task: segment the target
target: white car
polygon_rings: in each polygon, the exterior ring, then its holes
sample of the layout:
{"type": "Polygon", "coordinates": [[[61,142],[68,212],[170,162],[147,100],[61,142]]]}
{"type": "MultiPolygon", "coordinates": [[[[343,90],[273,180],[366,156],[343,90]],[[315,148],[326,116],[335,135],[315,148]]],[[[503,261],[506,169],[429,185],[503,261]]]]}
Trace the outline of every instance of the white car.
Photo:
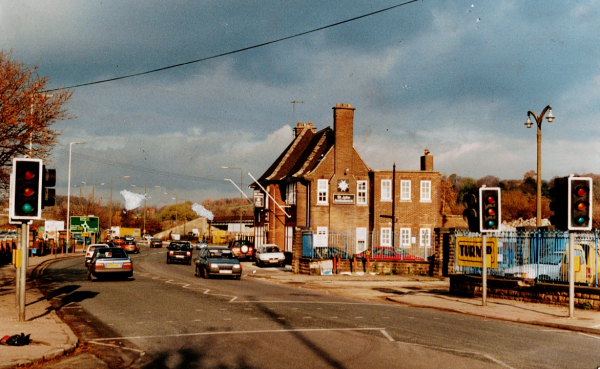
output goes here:
{"type": "Polygon", "coordinates": [[[277,245],[273,244],[265,244],[260,246],[259,246],[256,252],[256,264],[260,267],[267,265],[275,265],[284,266],[285,259],[285,255],[281,251],[277,245]]]}
{"type": "Polygon", "coordinates": [[[555,281],[560,279],[559,270],[561,260],[564,254],[564,250],[559,252],[554,252],[539,259],[539,263],[521,265],[510,268],[504,270],[504,276],[511,278],[522,278],[535,279],[539,281],[555,281]]]}
{"type": "Polygon", "coordinates": [[[105,247],[110,247],[106,244],[92,244],[90,245],[89,245],[86,251],[85,260],[85,266],[87,267],[90,261],[91,260],[95,250],[98,248],[105,247]]]}

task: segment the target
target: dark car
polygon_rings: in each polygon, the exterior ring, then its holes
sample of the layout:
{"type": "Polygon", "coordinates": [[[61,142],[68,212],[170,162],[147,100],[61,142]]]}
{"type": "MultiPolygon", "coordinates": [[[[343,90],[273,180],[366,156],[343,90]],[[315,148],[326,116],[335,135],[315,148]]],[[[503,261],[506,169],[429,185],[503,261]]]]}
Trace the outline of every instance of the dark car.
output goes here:
{"type": "Polygon", "coordinates": [[[216,247],[212,246],[210,247],[202,248],[196,261],[195,274],[198,277],[202,276],[207,279],[214,275],[218,275],[233,276],[234,279],[241,279],[242,271],[242,267],[239,260],[228,247],[216,247]]]}
{"type": "Polygon", "coordinates": [[[162,248],[163,244],[162,240],[160,239],[153,238],[150,242],[150,248],[156,248],[154,247],[161,248],[162,248]]]}
{"type": "Polygon", "coordinates": [[[125,238],[123,244],[120,245],[120,247],[128,253],[136,253],[136,254],[140,252],[139,246],[137,245],[135,241],[126,239],[125,238]]]}
{"type": "Polygon", "coordinates": [[[192,250],[190,242],[186,241],[172,241],[167,248],[168,252],[167,253],[167,265],[175,261],[180,262],[184,262],[191,266],[192,256],[192,250]]]}
{"type": "Polygon", "coordinates": [[[232,251],[235,256],[241,260],[242,259],[253,260],[255,253],[254,246],[252,242],[245,240],[234,240],[230,242],[228,248],[232,251]]]}
{"type": "Polygon", "coordinates": [[[315,247],[314,250],[314,256],[312,256],[316,259],[333,259],[334,257],[338,257],[342,259],[348,259],[348,255],[346,251],[331,247],[315,247]]]}
{"type": "Polygon", "coordinates": [[[132,261],[124,250],[119,247],[100,247],[95,250],[88,266],[88,279],[91,280],[95,277],[98,278],[105,276],[117,276],[125,278],[133,277],[133,265],[132,261]]]}

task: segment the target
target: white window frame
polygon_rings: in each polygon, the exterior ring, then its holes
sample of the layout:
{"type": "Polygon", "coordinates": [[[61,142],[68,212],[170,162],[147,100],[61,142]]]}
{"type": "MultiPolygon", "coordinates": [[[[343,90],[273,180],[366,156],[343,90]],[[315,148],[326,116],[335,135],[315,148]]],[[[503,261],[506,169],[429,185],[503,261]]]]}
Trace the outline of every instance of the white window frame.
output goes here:
{"type": "Polygon", "coordinates": [[[295,205],[296,203],[296,182],[291,182],[287,184],[286,189],[286,204],[289,205],[295,205]]]}
{"type": "Polygon", "coordinates": [[[313,247],[327,247],[328,245],[328,227],[317,227],[317,230],[315,236],[314,234],[313,247]]]}
{"type": "Polygon", "coordinates": [[[357,205],[366,205],[367,203],[367,181],[363,180],[359,180],[358,182],[357,180],[357,205]]]}
{"type": "Polygon", "coordinates": [[[400,193],[400,200],[403,201],[410,201],[411,199],[411,181],[409,180],[401,180],[400,193]]]}
{"type": "Polygon", "coordinates": [[[383,246],[392,246],[391,241],[391,227],[383,227],[381,228],[380,237],[380,245],[383,246]]]}
{"type": "Polygon", "coordinates": [[[422,202],[431,202],[431,181],[429,180],[422,180],[421,182],[420,201],[422,202]]]}
{"type": "Polygon", "coordinates": [[[392,181],[391,179],[382,179],[381,182],[381,201],[391,201],[392,197],[392,191],[391,187],[392,181]]]}
{"type": "Polygon", "coordinates": [[[431,247],[431,229],[429,228],[421,228],[420,231],[420,235],[419,246],[427,248],[431,247]]]}
{"type": "Polygon", "coordinates": [[[401,228],[400,231],[400,243],[402,247],[411,247],[411,229],[409,228],[401,228]]]}
{"type": "Polygon", "coordinates": [[[317,204],[320,205],[328,205],[328,180],[326,179],[318,179],[317,196],[317,204]]]}

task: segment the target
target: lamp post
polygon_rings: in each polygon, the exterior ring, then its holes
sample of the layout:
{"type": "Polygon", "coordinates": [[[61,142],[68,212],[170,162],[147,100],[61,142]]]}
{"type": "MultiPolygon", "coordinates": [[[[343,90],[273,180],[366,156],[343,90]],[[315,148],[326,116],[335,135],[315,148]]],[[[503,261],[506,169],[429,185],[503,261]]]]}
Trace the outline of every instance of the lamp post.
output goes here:
{"type": "MultiPolygon", "coordinates": [[[[147,187],[144,187],[144,200],[143,219],[142,238],[144,235],[145,231],[146,209],[147,201],[146,197],[147,191],[147,187]]],[[[132,184],[131,187],[139,187],[136,185],[132,184]]],[[[160,186],[153,186],[153,188],[160,188],[160,186]]]]}
{"type": "Polygon", "coordinates": [[[533,124],[530,118],[530,115],[534,117],[537,127],[537,181],[536,216],[536,226],[539,227],[541,226],[541,182],[542,184],[541,175],[541,144],[542,136],[541,129],[544,116],[548,111],[546,118],[549,124],[555,119],[552,113],[552,109],[551,105],[547,105],[543,110],[539,117],[532,111],[528,111],[527,116],[527,121],[524,123],[527,128],[531,128],[532,124],[533,124]]]}
{"type": "Polygon", "coordinates": [[[109,216],[109,230],[112,229],[112,225],[113,201],[112,193],[113,183],[113,179],[117,178],[126,179],[130,178],[130,176],[117,176],[115,177],[111,177],[110,194],[109,216]]]}
{"type": "Polygon", "coordinates": [[[242,210],[243,196],[243,192],[241,192],[241,188],[243,188],[243,169],[241,168],[233,167],[221,166],[221,169],[233,169],[240,170],[240,220],[240,224],[239,229],[240,237],[241,239],[242,229],[243,219],[242,210]]]}
{"type": "MultiPolygon", "coordinates": [[[[71,184],[70,186],[71,178],[71,167],[72,145],[75,144],[85,144],[85,142],[70,142],[69,149],[69,161],[68,176],[68,180],[67,211],[67,217],[66,221],[67,225],[66,224],[67,232],[67,240],[66,240],[68,248],[70,241],[70,194],[71,184]]],[[[72,251],[75,252],[75,250],[72,251]]]]}
{"type": "Polygon", "coordinates": [[[99,185],[101,186],[105,184],[106,183],[91,183],[83,182],[82,180],[81,184],[84,185],[92,185],[92,196],[91,198],[93,203],[94,199],[95,189],[95,185],[99,185]]]}

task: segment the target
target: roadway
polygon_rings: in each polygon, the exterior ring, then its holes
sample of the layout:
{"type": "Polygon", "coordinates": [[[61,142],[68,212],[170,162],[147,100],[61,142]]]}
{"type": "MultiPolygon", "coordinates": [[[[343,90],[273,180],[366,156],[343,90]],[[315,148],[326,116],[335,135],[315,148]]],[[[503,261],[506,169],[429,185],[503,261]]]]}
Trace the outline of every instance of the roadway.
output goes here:
{"type": "MultiPolygon", "coordinates": [[[[388,302],[378,303],[332,295],[291,285],[281,285],[252,278],[253,273],[289,273],[289,269],[269,268],[259,269],[249,262],[244,262],[244,275],[240,281],[222,278],[202,279],[194,276],[194,265],[166,264],[165,249],[150,249],[143,245],[140,255],[132,255],[135,271],[132,280],[88,281],[82,259],[68,259],[51,264],[42,271],[39,282],[52,305],[80,338],[82,345],[73,356],[44,366],[48,368],[67,368],[86,355],[111,368],[128,367],[163,368],[365,368],[369,367],[426,368],[444,367],[463,368],[546,368],[599,367],[598,338],[544,328],[432,310],[407,307],[388,302]]],[[[89,359],[86,364],[77,362],[77,367],[99,367],[89,359]]]]}

